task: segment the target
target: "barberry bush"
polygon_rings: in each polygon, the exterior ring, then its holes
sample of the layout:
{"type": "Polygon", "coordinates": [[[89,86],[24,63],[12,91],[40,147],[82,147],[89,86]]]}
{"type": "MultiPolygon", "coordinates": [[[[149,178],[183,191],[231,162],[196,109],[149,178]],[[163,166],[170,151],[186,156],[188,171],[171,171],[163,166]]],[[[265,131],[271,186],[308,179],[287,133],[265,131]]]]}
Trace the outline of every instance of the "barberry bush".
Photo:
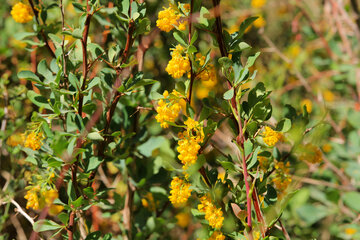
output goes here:
{"type": "Polygon", "coordinates": [[[87,0],[80,1],[60,0],[43,1],[35,0],[9,1],[0,8],[3,17],[0,21],[2,37],[0,41],[0,116],[1,120],[0,147],[0,184],[0,239],[202,239],[216,240],[235,239],[359,239],[359,155],[360,143],[358,122],[360,118],[358,53],[360,34],[359,10],[356,1],[335,1],[292,2],[269,0],[233,1],[224,0],[154,1],[129,0],[115,1],[87,0]]]}

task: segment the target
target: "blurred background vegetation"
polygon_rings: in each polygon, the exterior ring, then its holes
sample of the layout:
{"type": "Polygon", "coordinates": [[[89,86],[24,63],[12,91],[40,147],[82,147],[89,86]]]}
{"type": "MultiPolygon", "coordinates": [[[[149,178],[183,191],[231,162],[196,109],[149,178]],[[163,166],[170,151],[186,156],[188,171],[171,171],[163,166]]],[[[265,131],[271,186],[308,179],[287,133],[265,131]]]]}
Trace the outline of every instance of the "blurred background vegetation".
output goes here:
{"type": "MultiPolygon", "coordinates": [[[[245,0],[239,1],[221,0],[221,15],[226,30],[230,33],[236,31],[243,20],[251,15],[261,17],[247,31],[243,39],[253,47],[246,54],[262,51],[254,67],[257,71],[256,82],[263,82],[268,90],[272,90],[273,120],[283,118],[289,110],[287,104],[293,105],[300,114],[305,106],[310,115],[309,127],[320,123],[309,136],[308,141],[321,148],[323,159],[321,163],[313,165],[290,158],[294,163],[291,167],[294,194],[284,209],[282,217],[283,223],[292,239],[360,239],[360,92],[360,68],[359,64],[360,34],[359,2],[355,0],[245,0]]],[[[37,61],[47,55],[45,47],[32,51],[31,46],[35,40],[24,40],[16,33],[32,31],[33,23],[20,24],[11,19],[10,11],[16,0],[4,0],[0,7],[0,109],[0,239],[27,239],[31,226],[23,217],[14,211],[15,206],[5,201],[9,195],[25,208],[24,189],[30,176],[37,174],[36,168],[25,160],[25,156],[16,144],[27,123],[31,121],[32,112],[37,108],[26,97],[27,90],[33,88],[31,82],[17,78],[17,73],[22,70],[36,71],[37,61]]],[[[175,159],[175,143],[167,138],[158,136],[161,131],[160,126],[152,118],[146,122],[150,137],[136,149],[145,155],[143,175],[137,179],[141,191],[136,192],[134,198],[139,226],[146,234],[157,232],[151,235],[151,239],[194,239],[199,225],[194,223],[189,209],[166,208],[169,175],[162,166],[165,158],[175,159]],[[163,220],[144,221],[154,214],[158,214],[164,207],[163,220]]],[[[146,52],[143,71],[147,78],[159,80],[161,84],[155,84],[151,90],[160,92],[173,89],[175,84],[164,70],[170,57],[169,50],[175,42],[166,33],[156,30],[155,24],[157,13],[164,5],[164,1],[148,0],[147,11],[153,30],[147,35],[149,47],[146,52]]],[[[106,199],[115,205],[110,207],[105,204],[96,209],[95,217],[99,229],[115,234],[121,231],[120,212],[126,188],[121,171],[121,161],[106,163],[101,175],[103,184],[113,189],[106,193],[106,199]],[[104,214],[101,208],[108,210],[104,214]]],[[[96,18],[91,28],[91,40],[106,49],[117,43],[112,34],[107,35],[106,31],[113,31],[103,26],[101,19],[96,18]]],[[[196,83],[194,107],[198,108],[201,100],[212,94],[221,94],[225,91],[224,82],[213,84],[196,83]]],[[[64,1],[68,26],[77,25],[78,14],[70,2],[64,1]]],[[[54,7],[48,11],[47,21],[49,28],[59,28],[60,12],[54,7]]],[[[205,51],[213,43],[210,37],[202,33],[199,49],[205,51]]],[[[215,136],[217,143],[228,136],[229,132],[224,130],[215,136]]],[[[209,163],[215,162],[210,151],[208,155],[209,163]]],[[[210,53],[214,57],[219,55],[217,48],[210,53]]],[[[211,7],[211,2],[203,2],[211,7]]],[[[67,40],[74,41],[69,35],[67,40]]]]}

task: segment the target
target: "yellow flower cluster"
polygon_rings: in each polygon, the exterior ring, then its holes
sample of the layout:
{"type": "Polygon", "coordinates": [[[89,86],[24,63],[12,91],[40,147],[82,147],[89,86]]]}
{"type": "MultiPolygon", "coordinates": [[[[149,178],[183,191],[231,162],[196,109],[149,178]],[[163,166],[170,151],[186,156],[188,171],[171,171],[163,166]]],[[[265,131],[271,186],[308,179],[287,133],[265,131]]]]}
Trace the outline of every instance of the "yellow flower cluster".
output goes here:
{"type": "Polygon", "coordinates": [[[191,220],[191,217],[189,213],[181,212],[183,213],[180,213],[175,216],[177,220],[177,225],[178,225],[183,228],[187,227],[189,224],[191,220]]]}
{"type": "Polygon", "coordinates": [[[34,150],[38,150],[42,146],[42,142],[40,141],[44,138],[43,137],[42,133],[31,132],[27,135],[23,134],[24,147],[30,148],[34,150]]]}
{"type": "Polygon", "coordinates": [[[268,158],[263,156],[258,156],[257,159],[259,161],[259,165],[262,170],[265,171],[269,168],[270,162],[268,158]]]}
{"type": "Polygon", "coordinates": [[[215,231],[208,240],[225,240],[225,236],[219,231],[215,231]]]}
{"type": "Polygon", "coordinates": [[[160,99],[158,102],[158,106],[156,110],[158,114],[155,118],[156,118],[157,122],[159,122],[161,127],[164,128],[168,128],[169,126],[168,122],[175,122],[176,118],[177,118],[182,107],[181,104],[181,94],[175,90],[174,89],[171,95],[173,96],[169,95],[168,91],[164,91],[163,95],[164,99],[160,99]]]}
{"type": "MultiPolygon", "coordinates": [[[[167,32],[169,32],[176,27],[181,31],[186,30],[186,27],[188,23],[189,22],[181,18],[186,16],[190,11],[190,4],[183,4],[184,11],[185,15],[181,14],[178,8],[174,5],[170,4],[171,5],[167,8],[164,7],[164,10],[160,11],[158,14],[158,19],[156,22],[157,27],[161,30],[167,32]]],[[[179,2],[179,6],[180,8],[180,4],[179,2]]]]}
{"type": "Polygon", "coordinates": [[[11,12],[11,14],[14,20],[19,23],[26,23],[32,20],[33,18],[33,14],[32,10],[30,6],[22,3],[23,2],[19,2],[13,6],[11,12]]]}
{"type": "Polygon", "coordinates": [[[254,8],[261,8],[266,4],[266,0],[252,0],[251,2],[251,6],[254,8]]]}
{"type": "Polygon", "coordinates": [[[206,196],[201,197],[200,201],[202,202],[198,205],[198,210],[201,212],[205,213],[205,218],[209,223],[210,226],[214,228],[219,229],[222,227],[224,219],[222,210],[220,209],[222,208],[216,208],[216,207],[212,202],[210,198],[211,197],[204,195],[206,196]]]}
{"type": "Polygon", "coordinates": [[[155,211],[156,207],[156,204],[154,200],[153,194],[150,192],[149,192],[145,194],[144,198],[141,199],[142,205],[150,211],[155,211]]]}
{"type": "MultiPolygon", "coordinates": [[[[213,64],[207,64],[207,65],[199,74],[198,72],[197,79],[201,79],[201,85],[198,86],[196,90],[196,94],[197,98],[202,99],[208,96],[210,91],[213,90],[217,83],[217,79],[216,70],[213,64]]],[[[206,58],[201,53],[197,53],[196,55],[196,59],[198,62],[200,66],[204,66],[206,58]]]]}
{"type": "Polygon", "coordinates": [[[178,21],[180,17],[175,11],[175,10],[170,7],[168,7],[158,13],[158,19],[156,22],[157,27],[161,29],[160,30],[167,32],[171,31],[177,24],[178,26],[178,21]]]}
{"type": "Polygon", "coordinates": [[[169,62],[165,70],[174,78],[176,79],[181,77],[186,73],[190,71],[190,62],[187,54],[183,55],[185,49],[181,45],[177,45],[172,51],[172,58],[169,62]]]}
{"type": "Polygon", "coordinates": [[[299,159],[313,164],[320,163],[322,160],[322,154],[320,149],[314,145],[310,143],[298,147],[300,148],[297,150],[299,153],[299,159]]]}
{"type": "Polygon", "coordinates": [[[283,135],[281,133],[277,132],[270,128],[271,127],[266,126],[263,135],[263,140],[268,146],[273,147],[277,142],[282,140],[283,139],[283,135]]]}
{"type": "Polygon", "coordinates": [[[12,135],[7,139],[6,144],[9,146],[14,147],[23,143],[24,140],[22,134],[16,133],[13,135],[12,135]]]}
{"type": "Polygon", "coordinates": [[[35,210],[41,209],[45,207],[45,206],[49,207],[49,214],[52,215],[56,215],[60,213],[63,209],[63,205],[53,204],[54,200],[58,198],[58,193],[55,189],[45,190],[41,190],[39,185],[35,185],[37,186],[33,186],[30,190],[29,189],[24,197],[26,200],[27,198],[27,203],[26,207],[27,209],[32,208],[35,210]]]}
{"type": "Polygon", "coordinates": [[[39,202],[38,193],[40,190],[40,186],[34,186],[34,187],[27,191],[26,195],[23,197],[28,200],[27,201],[26,207],[27,209],[32,208],[35,210],[39,209],[39,202]]]}
{"type": "Polygon", "coordinates": [[[187,127],[187,130],[179,133],[179,138],[182,140],[179,140],[177,150],[179,152],[179,156],[178,157],[182,164],[184,164],[183,168],[186,169],[191,165],[195,163],[197,159],[198,152],[201,148],[200,144],[204,139],[204,135],[202,126],[196,121],[190,118],[189,118],[184,122],[187,127]]]}
{"type": "Polygon", "coordinates": [[[352,227],[349,227],[345,229],[345,234],[350,235],[354,235],[357,231],[358,230],[352,227]]]}
{"type": "Polygon", "coordinates": [[[190,185],[191,184],[187,183],[183,180],[175,176],[171,182],[171,186],[170,187],[171,189],[169,199],[171,203],[175,206],[177,206],[187,202],[188,199],[191,195],[191,190],[189,189],[190,185]]]}
{"type": "Polygon", "coordinates": [[[265,19],[261,16],[258,16],[260,17],[253,22],[255,23],[253,23],[256,28],[261,28],[265,26],[266,24],[266,23],[265,19]]]}
{"type": "Polygon", "coordinates": [[[311,113],[312,111],[312,101],[309,99],[303,99],[300,104],[301,106],[301,110],[305,104],[306,108],[306,109],[308,113],[311,113]]]}
{"type": "Polygon", "coordinates": [[[275,165],[275,178],[272,179],[273,183],[274,183],[277,190],[282,193],[283,192],[287,189],[288,185],[292,182],[292,180],[289,174],[290,171],[289,168],[290,165],[288,161],[285,166],[284,162],[277,162],[276,160],[275,165]]]}

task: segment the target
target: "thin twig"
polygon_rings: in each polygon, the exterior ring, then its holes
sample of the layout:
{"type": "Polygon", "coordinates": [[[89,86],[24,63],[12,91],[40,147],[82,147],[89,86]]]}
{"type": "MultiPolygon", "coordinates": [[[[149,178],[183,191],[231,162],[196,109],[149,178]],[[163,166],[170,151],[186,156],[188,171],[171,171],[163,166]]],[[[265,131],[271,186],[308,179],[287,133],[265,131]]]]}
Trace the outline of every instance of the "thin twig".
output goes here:
{"type": "MultiPolygon", "coordinates": [[[[43,30],[42,28],[40,31],[40,35],[41,35],[45,43],[45,45],[49,51],[52,56],[52,57],[56,58],[55,51],[53,49],[50,45],[48,39],[43,30]]],[[[41,28],[40,23],[38,17],[39,12],[36,9],[34,5],[33,0],[28,0],[30,4],[30,5],[35,17],[35,19],[40,28],[41,28]]]]}
{"type": "Polygon", "coordinates": [[[21,207],[14,199],[11,199],[11,203],[16,206],[16,211],[18,212],[28,220],[31,224],[32,225],[34,225],[34,221],[21,207]]]}

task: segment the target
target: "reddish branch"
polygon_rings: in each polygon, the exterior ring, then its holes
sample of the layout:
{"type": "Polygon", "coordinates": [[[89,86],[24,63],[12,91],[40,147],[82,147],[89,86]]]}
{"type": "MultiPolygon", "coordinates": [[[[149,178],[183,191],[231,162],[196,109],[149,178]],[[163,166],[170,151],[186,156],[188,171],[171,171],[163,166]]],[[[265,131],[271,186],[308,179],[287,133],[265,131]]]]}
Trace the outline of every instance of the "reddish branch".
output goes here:
{"type": "MultiPolygon", "coordinates": [[[[222,27],[220,9],[220,5],[219,7],[220,1],[218,0],[212,0],[214,9],[215,17],[215,33],[221,54],[222,57],[227,57],[228,53],[225,45],[222,33],[222,27]]],[[[247,223],[250,230],[250,238],[253,238],[251,233],[252,229],[251,208],[251,198],[250,193],[249,176],[247,171],[246,158],[243,153],[242,159],[243,171],[246,190],[247,198],[247,223]]],[[[242,123],[240,114],[238,110],[236,98],[236,90],[233,97],[231,100],[231,104],[235,112],[238,116],[239,134],[236,139],[239,146],[244,150],[244,145],[245,137],[243,133],[242,127],[242,123]]],[[[265,222],[263,218],[257,197],[253,202],[256,214],[259,221],[265,225],[265,222]]],[[[230,90],[232,87],[231,83],[227,80],[227,85],[230,90]]],[[[267,228],[264,225],[263,228],[267,228]]]]}

